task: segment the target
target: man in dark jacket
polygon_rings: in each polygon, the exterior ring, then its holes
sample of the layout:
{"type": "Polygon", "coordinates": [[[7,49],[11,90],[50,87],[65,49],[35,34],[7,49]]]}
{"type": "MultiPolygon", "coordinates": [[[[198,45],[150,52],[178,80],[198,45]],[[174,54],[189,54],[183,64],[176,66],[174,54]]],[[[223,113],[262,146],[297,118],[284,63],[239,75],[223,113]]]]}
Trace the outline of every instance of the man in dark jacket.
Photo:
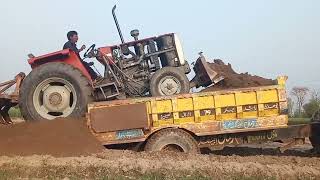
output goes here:
{"type": "Polygon", "coordinates": [[[81,45],[83,46],[79,49],[78,49],[76,44],[78,40],[78,33],[75,31],[71,31],[67,33],[67,35],[68,41],[64,44],[63,49],[69,49],[75,52],[78,56],[80,60],[90,75],[92,79],[92,80],[96,80],[98,77],[97,73],[90,67],[89,63],[86,62],[82,60],[80,56],[80,52],[84,50],[86,47],[85,45],[81,45]]]}

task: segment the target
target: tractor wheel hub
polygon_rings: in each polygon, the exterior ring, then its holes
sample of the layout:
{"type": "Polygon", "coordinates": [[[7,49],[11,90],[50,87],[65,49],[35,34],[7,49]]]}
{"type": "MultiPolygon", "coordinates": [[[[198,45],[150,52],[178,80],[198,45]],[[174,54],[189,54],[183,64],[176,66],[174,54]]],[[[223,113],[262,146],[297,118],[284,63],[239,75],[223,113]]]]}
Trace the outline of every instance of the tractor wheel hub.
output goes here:
{"type": "Polygon", "coordinates": [[[75,89],[73,85],[68,81],[64,79],[56,77],[46,79],[38,84],[33,94],[33,104],[36,112],[42,117],[46,119],[50,120],[54,119],[58,117],[67,117],[73,112],[76,107],[77,99],[77,94],[75,89]]]}
{"type": "Polygon", "coordinates": [[[61,112],[68,108],[70,103],[70,93],[66,87],[62,86],[51,86],[44,90],[43,93],[43,103],[47,110],[54,112],[61,112]]]}
{"type": "Polygon", "coordinates": [[[161,80],[160,84],[159,89],[161,93],[161,94],[166,95],[170,95],[179,94],[181,90],[181,86],[180,82],[174,77],[171,76],[167,77],[161,80]]]}
{"type": "Polygon", "coordinates": [[[49,95],[49,103],[54,106],[56,106],[60,104],[61,104],[62,100],[62,97],[59,93],[55,92],[49,95]]]}

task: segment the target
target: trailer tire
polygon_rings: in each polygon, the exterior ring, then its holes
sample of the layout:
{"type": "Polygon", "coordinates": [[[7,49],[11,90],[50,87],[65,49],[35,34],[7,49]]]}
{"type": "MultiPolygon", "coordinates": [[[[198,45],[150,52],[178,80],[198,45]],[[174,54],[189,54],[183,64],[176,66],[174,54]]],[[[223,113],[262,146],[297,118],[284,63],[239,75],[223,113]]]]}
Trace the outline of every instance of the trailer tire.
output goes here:
{"type": "Polygon", "coordinates": [[[186,75],[180,68],[174,67],[165,67],[155,72],[151,78],[150,83],[150,92],[152,96],[168,96],[172,95],[189,93],[190,89],[190,83],[186,75]]]}
{"type": "Polygon", "coordinates": [[[191,134],[181,129],[174,129],[170,128],[168,129],[164,129],[157,132],[150,137],[147,141],[145,147],[145,151],[149,152],[164,151],[177,151],[187,153],[196,154],[200,153],[200,150],[196,141],[191,134]]]}
{"type": "Polygon", "coordinates": [[[88,79],[76,68],[68,64],[59,62],[54,62],[42,65],[33,70],[24,80],[21,87],[19,104],[23,118],[27,121],[49,120],[61,117],[70,117],[74,118],[83,117],[86,112],[88,103],[93,101],[92,91],[92,87],[88,79]],[[50,114],[51,112],[46,113],[48,109],[50,109],[57,108],[57,112],[50,114]],[[51,89],[49,93],[48,86],[51,89]],[[62,115],[58,113],[61,111],[62,115]],[[69,94],[66,96],[63,94],[69,94]],[[46,109],[43,109],[44,105],[46,109]],[[39,92],[39,96],[37,96],[39,92]]]}

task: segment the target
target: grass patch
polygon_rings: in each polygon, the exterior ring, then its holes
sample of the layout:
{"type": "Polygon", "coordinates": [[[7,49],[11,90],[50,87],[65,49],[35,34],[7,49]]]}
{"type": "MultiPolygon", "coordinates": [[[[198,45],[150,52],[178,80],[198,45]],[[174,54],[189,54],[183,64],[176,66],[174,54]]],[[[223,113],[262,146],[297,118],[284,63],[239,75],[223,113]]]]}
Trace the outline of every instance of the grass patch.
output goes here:
{"type": "Polygon", "coordinates": [[[19,108],[20,107],[14,107],[10,109],[9,112],[10,117],[15,118],[21,118],[22,117],[21,112],[19,108]]]}
{"type": "Polygon", "coordinates": [[[294,125],[303,124],[307,124],[311,122],[311,118],[289,118],[289,122],[288,120],[289,125],[294,125]]]}
{"type": "Polygon", "coordinates": [[[11,174],[8,172],[0,170],[0,178],[1,180],[12,179],[14,176],[15,175],[11,174]]]}

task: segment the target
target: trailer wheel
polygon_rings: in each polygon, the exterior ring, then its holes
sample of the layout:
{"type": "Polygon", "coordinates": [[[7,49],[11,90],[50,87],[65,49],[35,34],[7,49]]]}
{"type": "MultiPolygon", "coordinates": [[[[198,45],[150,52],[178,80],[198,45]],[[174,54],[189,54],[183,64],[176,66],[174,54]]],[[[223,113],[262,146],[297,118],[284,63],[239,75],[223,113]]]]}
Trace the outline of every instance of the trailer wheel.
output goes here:
{"type": "Polygon", "coordinates": [[[93,100],[92,93],[92,88],[87,78],[77,69],[70,65],[64,63],[54,62],[52,63],[45,64],[35,69],[26,77],[21,86],[20,101],[19,105],[23,116],[26,121],[45,120],[51,120],[60,117],[80,117],[84,116],[87,108],[87,104],[93,100]]]}
{"type": "Polygon", "coordinates": [[[181,71],[181,69],[174,67],[165,67],[157,71],[153,75],[150,82],[150,92],[152,96],[167,96],[179,94],[189,93],[190,89],[190,84],[188,79],[184,72],[181,71]]]}
{"type": "Polygon", "coordinates": [[[179,129],[173,129],[169,128],[171,129],[164,129],[159,131],[154,134],[148,139],[146,144],[145,147],[145,151],[153,152],[156,151],[171,151],[189,153],[200,153],[200,151],[196,140],[187,132],[183,130],[179,129]]]}

